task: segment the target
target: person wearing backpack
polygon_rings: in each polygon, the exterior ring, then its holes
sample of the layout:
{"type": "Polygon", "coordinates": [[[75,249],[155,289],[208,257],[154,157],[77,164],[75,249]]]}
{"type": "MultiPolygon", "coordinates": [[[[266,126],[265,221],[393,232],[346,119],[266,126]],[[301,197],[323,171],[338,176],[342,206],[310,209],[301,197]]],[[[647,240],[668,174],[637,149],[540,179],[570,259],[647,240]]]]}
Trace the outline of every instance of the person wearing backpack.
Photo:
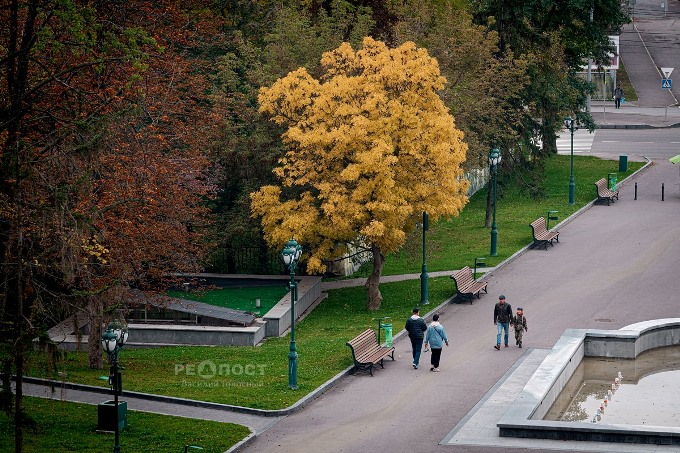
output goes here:
{"type": "Polygon", "coordinates": [[[439,367],[441,354],[444,343],[448,347],[449,343],[444,327],[439,322],[439,314],[433,314],[433,320],[427,328],[425,340],[425,350],[427,351],[428,345],[431,350],[431,366],[430,371],[436,372],[440,371],[439,367]]]}

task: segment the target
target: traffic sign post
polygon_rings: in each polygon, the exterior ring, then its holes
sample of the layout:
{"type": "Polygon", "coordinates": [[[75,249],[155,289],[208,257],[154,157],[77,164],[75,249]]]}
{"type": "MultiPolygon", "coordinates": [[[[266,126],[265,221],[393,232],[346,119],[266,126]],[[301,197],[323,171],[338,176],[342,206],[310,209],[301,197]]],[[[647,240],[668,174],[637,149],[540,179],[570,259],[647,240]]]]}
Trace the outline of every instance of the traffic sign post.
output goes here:
{"type": "MultiPolygon", "coordinates": [[[[672,81],[670,77],[674,69],[675,68],[666,67],[662,67],[661,69],[660,67],[662,74],[663,72],[664,78],[662,79],[662,83],[661,85],[662,89],[668,89],[670,94],[670,92],[672,85],[672,81]]],[[[667,120],[668,105],[666,105],[665,113],[665,117],[664,121],[668,121],[667,120]]]]}

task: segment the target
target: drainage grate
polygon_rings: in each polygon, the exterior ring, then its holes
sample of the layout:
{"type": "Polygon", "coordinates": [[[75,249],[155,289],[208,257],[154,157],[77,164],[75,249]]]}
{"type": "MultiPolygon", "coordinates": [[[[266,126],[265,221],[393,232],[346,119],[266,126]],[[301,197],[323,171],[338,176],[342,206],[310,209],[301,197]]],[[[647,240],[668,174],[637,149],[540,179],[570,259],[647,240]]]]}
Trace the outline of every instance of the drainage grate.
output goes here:
{"type": "Polygon", "coordinates": [[[603,318],[598,318],[600,319],[595,319],[596,322],[612,322],[615,320],[611,319],[603,318]]]}

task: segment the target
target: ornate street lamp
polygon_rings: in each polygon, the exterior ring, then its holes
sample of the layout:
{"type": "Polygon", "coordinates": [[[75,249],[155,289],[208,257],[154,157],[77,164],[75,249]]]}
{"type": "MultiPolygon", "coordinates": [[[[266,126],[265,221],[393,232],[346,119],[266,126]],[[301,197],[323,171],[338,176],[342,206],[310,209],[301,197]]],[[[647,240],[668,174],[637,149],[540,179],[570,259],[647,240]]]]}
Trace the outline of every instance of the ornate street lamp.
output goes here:
{"type": "Polygon", "coordinates": [[[298,354],[296,350],[295,335],[295,303],[297,299],[297,285],[295,281],[295,268],[302,252],[302,248],[293,238],[287,242],[285,247],[281,252],[284,263],[289,267],[290,273],[290,279],[289,286],[291,293],[291,336],[290,347],[288,357],[289,361],[288,374],[288,380],[289,388],[294,390],[298,389],[297,380],[298,354]]]}
{"type": "Polygon", "coordinates": [[[428,276],[426,264],[426,232],[429,228],[429,218],[428,214],[424,210],[423,215],[423,222],[422,226],[423,232],[423,257],[421,279],[421,304],[425,305],[429,303],[428,276]]]}
{"type": "Polygon", "coordinates": [[[102,335],[101,339],[103,348],[107,354],[111,365],[110,369],[109,382],[112,386],[114,395],[115,416],[114,439],[114,453],[120,453],[119,436],[119,403],[118,398],[122,391],[122,377],[118,361],[118,356],[128,339],[128,326],[123,322],[115,320],[108,324],[107,330],[102,335]]]}
{"type": "Polygon", "coordinates": [[[501,160],[501,154],[498,148],[493,148],[490,152],[488,158],[490,166],[493,172],[493,202],[492,207],[493,217],[491,235],[491,239],[490,256],[497,256],[497,236],[498,234],[496,220],[496,194],[497,167],[501,160]]]}
{"type": "Polygon", "coordinates": [[[570,164],[569,194],[569,204],[574,206],[575,202],[575,192],[574,169],[574,131],[578,129],[575,119],[567,116],[564,121],[565,126],[571,133],[571,141],[570,164]]]}

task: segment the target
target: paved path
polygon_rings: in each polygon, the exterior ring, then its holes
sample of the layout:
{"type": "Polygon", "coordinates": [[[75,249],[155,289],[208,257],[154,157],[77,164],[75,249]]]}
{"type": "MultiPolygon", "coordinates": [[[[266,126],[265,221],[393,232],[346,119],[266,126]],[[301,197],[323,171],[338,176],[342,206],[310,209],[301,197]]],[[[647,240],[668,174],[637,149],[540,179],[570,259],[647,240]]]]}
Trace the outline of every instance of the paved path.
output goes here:
{"type": "MultiPolygon", "coordinates": [[[[283,417],[268,417],[245,414],[211,408],[195,407],[183,404],[177,404],[132,397],[127,393],[121,399],[127,402],[128,409],[190,418],[214,420],[216,421],[234,423],[249,427],[254,433],[259,434],[273,425],[283,417]]],[[[24,394],[33,396],[91,404],[98,404],[110,399],[112,395],[103,395],[103,393],[59,388],[52,389],[48,386],[24,383],[24,394]]]]}
{"type": "MultiPolygon", "coordinates": [[[[356,278],[354,279],[348,279],[331,281],[322,283],[322,291],[327,291],[333,289],[362,286],[364,285],[367,279],[365,278],[356,278]]],[[[381,276],[381,283],[420,279],[421,274],[404,274],[400,275],[381,276]]],[[[446,271],[440,271],[428,272],[428,277],[432,278],[434,277],[451,276],[456,270],[448,270],[446,271]]],[[[480,267],[477,269],[478,277],[480,273],[486,273],[494,268],[480,267]]]]}

